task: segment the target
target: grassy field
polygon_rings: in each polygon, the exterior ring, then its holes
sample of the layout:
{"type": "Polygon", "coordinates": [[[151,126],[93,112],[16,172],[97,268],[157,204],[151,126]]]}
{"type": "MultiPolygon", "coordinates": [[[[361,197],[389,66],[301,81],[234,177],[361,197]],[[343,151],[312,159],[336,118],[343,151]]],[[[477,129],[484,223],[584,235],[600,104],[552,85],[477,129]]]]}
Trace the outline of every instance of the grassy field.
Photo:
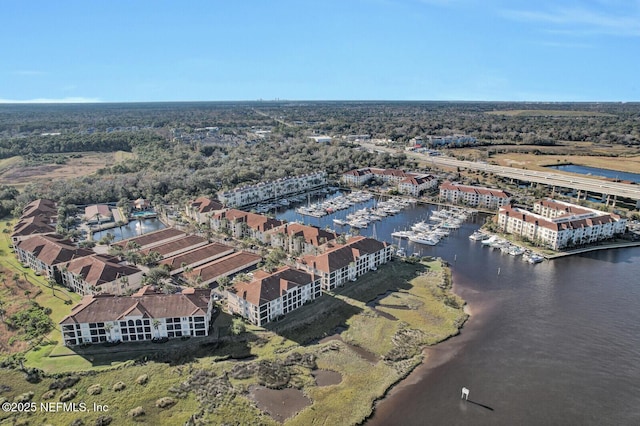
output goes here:
{"type": "Polygon", "coordinates": [[[52,159],[61,157],[65,159],[65,164],[55,164],[54,162],[24,167],[22,157],[13,157],[6,159],[0,160],[0,184],[8,184],[16,186],[23,186],[28,183],[73,178],[91,174],[100,169],[114,164],[125,159],[134,158],[136,154],[120,151],[110,153],[89,152],[77,153],[49,154],[52,159]],[[75,155],[80,156],[79,158],[70,158],[75,155]]]}
{"type": "MultiPolygon", "coordinates": [[[[194,339],[188,344],[178,341],[160,345],[139,346],[142,352],[126,353],[135,346],[123,345],[85,355],[74,354],[67,348],[45,346],[27,355],[26,367],[37,365],[49,371],[85,371],[71,387],[78,391],[74,401],[107,405],[114,424],[182,424],[195,412],[211,424],[277,424],[273,419],[258,409],[251,397],[251,389],[257,385],[273,385],[273,377],[285,376],[285,381],[278,385],[300,390],[313,403],[285,422],[292,425],[325,424],[353,424],[363,421],[371,412],[374,403],[388,388],[408,374],[422,359],[421,348],[456,334],[466,318],[462,308],[463,302],[449,292],[450,279],[438,260],[419,265],[395,261],[383,266],[341,289],[295,311],[268,329],[250,326],[242,335],[234,337],[225,332],[231,322],[229,315],[218,315],[214,324],[225,338],[223,342],[210,342],[194,339]],[[318,387],[312,375],[313,368],[338,371],[342,378],[340,384],[318,387]],[[338,325],[344,328],[342,339],[319,343],[316,339],[332,334],[338,325]],[[171,396],[176,404],[166,410],[156,407],[157,399],[171,396]],[[356,345],[375,355],[373,360],[364,359],[348,345],[356,345]],[[296,354],[312,358],[314,365],[286,361],[296,354]],[[129,415],[129,410],[140,406],[146,414],[133,420],[129,415]],[[88,388],[96,383],[102,386],[102,394],[89,396],[88,388]],[[149,359],[138,366],[124,359],[145,356],[149,359]],[[126,388],[118,393],[111,388],[117,381],[125,382],[126,388]],[[135,379],[146,374],[149,379],[146,385],[138,385],[135,379]],[[235,361],[228,357],[254,356],[247,361],[235,361]],[[158,361],[164,358],[173,360],[171,364],[158,361]],[[245,368],[248,374],[238,374],[245,368]]],[[[0,399],[13,400],[28,391],[34,392],[33,400],[41,402],[54,382],[54,377],[45,377],[40,383],[26,383],[23,373],[8,369],[1,381],[12,389],[0,392],[0,399]]],[[[67,425],[76,418],[82,418],[86,424],[92,424],[101,413],[51,413],[37,421],[57,425],[67,425]]],[[[10,420],[31,420],[35,419],[24,414],[10,420]]],[[[57,391],[50,401],[58,401],[61,391],[57,391]]]]}

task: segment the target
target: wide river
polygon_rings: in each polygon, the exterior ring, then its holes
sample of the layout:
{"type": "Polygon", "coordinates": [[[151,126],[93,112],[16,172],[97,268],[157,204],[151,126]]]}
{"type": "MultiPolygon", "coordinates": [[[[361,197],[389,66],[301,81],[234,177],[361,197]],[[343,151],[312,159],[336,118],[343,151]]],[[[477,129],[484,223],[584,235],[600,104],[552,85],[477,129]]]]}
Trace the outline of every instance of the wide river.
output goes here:
{"type": "MultiPolygon", "coordinates": [[[[618,249],[569,257],[534,265],[469,240],[468,236],[479,226],[480,218],[465,225],[435,247],[408,246],[407,252],[419,251],[423,254],[439,256],[450,262],[453,270],[454,290],[467,301],[471,316],[460,335],[427,350],[427,360],[378,404],[375,414],[366,424],[376,425],[640,425],[640,248],[618,249]],[[463,385],[470,390],[468,403],[461,401],[460,394],[463,385]]],[[[428,216],[428,207],[414,207],[376,224],[377,237],[391,242],[390,233],[428,216]]],[[[330,223],[333,216],[319,219],[307,218],[305,222],[323,226],[330,223]]],[[[291,210],[278,217],[301,218],[291,210]]],[[[373,232],[371,227],[361,233],[369,235],[373,232]]]]}

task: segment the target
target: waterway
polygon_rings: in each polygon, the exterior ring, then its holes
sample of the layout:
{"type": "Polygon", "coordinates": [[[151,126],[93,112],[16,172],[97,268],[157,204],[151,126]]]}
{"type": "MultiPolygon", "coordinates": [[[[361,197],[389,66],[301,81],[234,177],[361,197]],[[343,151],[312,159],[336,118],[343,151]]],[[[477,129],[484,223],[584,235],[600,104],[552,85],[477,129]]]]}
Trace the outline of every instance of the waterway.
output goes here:
{"type": "Polygon", "coordinates": [[[152,219],[134,220],[130,221],[129,223],[121,227],[117,227],[93,233],[93,240],[98,241],[108,233],[115,235],[114,241],[118,241],[134,237],[165,228],[165,226],[158,218],[150,218],[152,219]]]}
{"type": "Polygon", "coordinates": [[[640,174],[599,168],[569,164],[570,165],[565,165],[549,166],[548,168],[585,175],[589,175],[629,181],[640,183],[640,174]]]}
{"type": "MultiPolygon", "coordinates": [[[[427,350],[427,362],[419,367],[378,405],[368,425],[628,425],[640,423],[640,284],[640,248],[632,248],[595,252],[531,265],[520,259],[483,246],[467,238],[484,220],[479,216],[433,247],[416,247],[422,254],[439,256],[450,262],[453,272],[454,290],[467,301],[471,316],[460,335],[427,350]],[[460,400],[462,386],[470,388],[469,403],[460,400]]],[[[428,216],[432,207],[413,207],[375,224],[378,238],[391,241],[390,233],[428,216]]],[[[305,222],[323,226],[332,222],[333,215],[322,218],[304,218],[305,222]]],[[[278,216],[295,218],[296,213],[290,210],[278,216]]],[[[372,235],[373,229],[362,230],[363,235],[372,235]]]]}

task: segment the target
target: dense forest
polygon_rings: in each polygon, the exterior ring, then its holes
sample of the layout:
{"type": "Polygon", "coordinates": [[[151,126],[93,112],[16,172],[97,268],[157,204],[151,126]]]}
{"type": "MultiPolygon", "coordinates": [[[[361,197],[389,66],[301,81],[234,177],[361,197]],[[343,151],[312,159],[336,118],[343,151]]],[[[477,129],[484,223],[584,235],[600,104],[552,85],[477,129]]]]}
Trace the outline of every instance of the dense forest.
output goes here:
{"type": "Polygon", "coordinates": [[[368,152],[342,138],[347,135],[366,134],[374,138],[395,141],[399,148],[412,138],[433,135],[468,134],[477,138],[480,144],[531,144],[550,145],[576,141],[611,145],[640,146],[640,104],[600,103],[561,104],[531,103],[369,102],[245,102],[241,103],[172,103],[61,105],[0,105],[0,159],[19,156],[24,160],[45,154],[129,151],[135,155],[88,176],[28,185],[19,193],[8,187],[2,189],[2,214],[38,197],[54,198],[64,203],[82,204],[143,197],[168,203],[179,203],[198,194],[214,195],[220,189],[323,169],[333,177],[351,168],[369,166],[411,168],[415,166],[402,154],[368,152]],[[335,138],[331,144],[319,144],[308,138],[316,134],[326,134],[335,138]],[[215,128],[217,133],[210,137],[200,136],[201,128],[215,128]],[[177,138],[175,134],[199,136],[193,138],[177,138]],[[258,138],[256,130],[268,131],[258,138]]]}

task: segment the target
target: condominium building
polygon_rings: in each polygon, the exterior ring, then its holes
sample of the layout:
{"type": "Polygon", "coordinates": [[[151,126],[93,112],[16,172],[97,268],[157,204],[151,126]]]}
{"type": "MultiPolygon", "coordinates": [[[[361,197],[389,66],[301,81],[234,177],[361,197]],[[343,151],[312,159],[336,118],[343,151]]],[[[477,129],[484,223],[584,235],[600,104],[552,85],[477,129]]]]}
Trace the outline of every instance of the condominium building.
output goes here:
{"type": "Polygon", "coordinates": [[[535,202],[533,212],[509,206],[500,208],[498,216],[498,226],[505,232],[518,235],[523,238],[557,250],[577,245],[589,244],[612,238],[616,235],[624,233],[626,229],[627,220],[616,215],[552,199],[546,199],[535,202]]]}
{"type": "Polygon", "coordinates": [[[355,281],[360,276],[374,269],[390,260],[392,256],[392,247],[388,243],[361,236],[351,237],[345,244],[336,244],[332,247],[328,247],[324,253],[317,255],[307,255],[298,260],[297,267],[320,277],[323,290],[331,290],[350,281],[355,281]]]}
{"type": "Polygon", "coordinates": [[[101,293],[106,293],[118,295],[122,295],[139,288],[142,281],[143,272],[136,267],[127,265],[120,265],[118,257],[102,254],[92,254],[94,255],[74,259],[60,267],[61,277],[63,285],[80,294],[85,295],[89,295],[101,293]]]}
{"type": "Polygon", "coordinates": [[[320,277],[286,266],[274,272],[270,273],[263,271],[255,272],[252,281],[235,283],[227,293],[228,308],[231,313],[239,314],[255,325],[261,326],[300,307],[307,302],[314,300],[322,294],[320,277]]]}
{"type": "Polygon", "coordinates": [[[154,338],[170,338],[186,336],[208,336],[213,308],[213,303],[210,289],[186,289],[177,294],[164,294],[155,291],[146,285],[130,297],[107,294],[85,296],[79,305],[75,306],[70,314],[63,319],[60,324],[65,345],[70,346],[86,343],[150,341],[154,338]]]}
{"type": "Polygon", "coordinates": [[[14,247],[17,256],[22,264],[26,265],[39,274],[43,274],[48,277],[55,280],[60,281],[60,267],[72,260],[92,255],[94,252],[90,250],[79,248],[71,241],[59,235],[53,234],[48,234],[44,235],[35,235],[27,239],[19,241],[14,247]]]}
{"type": "Polygon", "coordinates": [[[312,226],[296,223],[287,223],[284,228],[271,235],[270,244],[276,248],[281,248],[288,253],[293,253],[306,254],[320,251],[322,246],[327,243],[335,240],[337,236],[336,232],[331,232],[312,226]]]}
{"type": "Polygon", "coordinates": [[[408,172],[396,169],[390,169],[372,168],[365,168],[348,171],[342,175],[342,181],[346,184],[352,186],[361,186],[374,178],[382,179],[384,182],[397,185],[399,192],[409,195],[417,196],[429,189],[437,187],[438,181],[436,177],[432,175],[422,173],[408,172]]]}
{"type": "Polygon", "coordinates": [[[270,235],[281,231],[285,226],[285,222],[267,217],[263,215],[247,212],[235,209],[231,209],[217,213],[211,217],[211,226],[213,230],[220,231],[228,230],[233,237],[238,238],[254,238],[264,243],[268,243],[270,235]]]}
{"type": "Polygon", "coordinates": [[[440,185],[440,201],[455,204],[463,204],[468,206],[485,208],[490,209],[496,209],[511,203],[511,195],[507,192],[501,190],[475,186],[463,185],[446,181],[440,185]]]}
{"type": "Polygon", "coordinates": [[[225,191],[218,193],[218,198],[222,204],[228,207],[238,208],[262,202],[268,200],[280,198],[322,187],[327,184],[327,176],[326,171],[319,171],[317,172],[304,175],[284,178],[273,181],[262,182],[255,185],[240,187],[230,191],[225,191]]]}

